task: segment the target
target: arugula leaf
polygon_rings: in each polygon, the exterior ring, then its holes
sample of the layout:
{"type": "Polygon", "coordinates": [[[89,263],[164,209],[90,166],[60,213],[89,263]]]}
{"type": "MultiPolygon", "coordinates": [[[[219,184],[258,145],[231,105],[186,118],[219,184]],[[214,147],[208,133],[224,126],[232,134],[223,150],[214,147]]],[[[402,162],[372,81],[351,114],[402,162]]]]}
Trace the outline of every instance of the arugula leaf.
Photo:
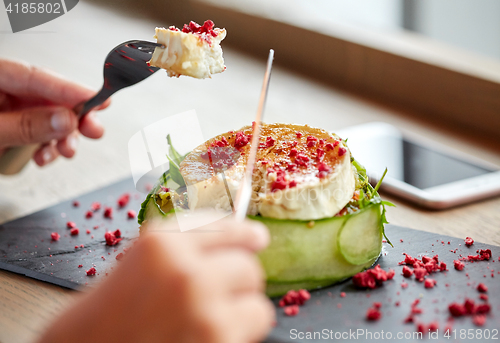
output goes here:
{"type": "Polygon", "coordinates": [[[173,146],[170,135],[169,133],[167,136],[167,141],[169,145],[169,151],[166,155],[169,161],[170,167],[169,166],[170,175],[173,181],[181,187],[186,186],[185,182],[180,172],[180,168],[179,166],[186,156],[187,155],[181,155],[173,146]]]}
{"type": "MultiPolygon", "coordinates": [[[[394,247],[390,240],[389,239],[386,235],[385,231],[385,227],[384,225],[389,223],[386,217],[386,210],[384,202],[382,202],[382,211],[380,221],[380,227],[382,231],[383,235],[387,242],[389,244],[393,247],[394,247]]],[[[388,206],[395,206],[395,205],[389,202],[385,202],[391,204],[388,206]]]]}

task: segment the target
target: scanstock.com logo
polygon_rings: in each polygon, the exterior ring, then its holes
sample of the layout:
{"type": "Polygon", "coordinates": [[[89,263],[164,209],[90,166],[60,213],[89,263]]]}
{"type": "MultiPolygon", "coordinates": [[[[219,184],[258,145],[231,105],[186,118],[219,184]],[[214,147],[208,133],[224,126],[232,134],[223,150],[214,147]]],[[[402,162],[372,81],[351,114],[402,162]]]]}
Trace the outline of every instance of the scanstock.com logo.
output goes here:
{"type": "Polygon", "coordinates": [[[4,0],[5,7],[13,33],[25,30],[44,24],[63,15],[72,9],[78,4],[79,0],[39,0],[30,2],[29,0],[4,0]]]}

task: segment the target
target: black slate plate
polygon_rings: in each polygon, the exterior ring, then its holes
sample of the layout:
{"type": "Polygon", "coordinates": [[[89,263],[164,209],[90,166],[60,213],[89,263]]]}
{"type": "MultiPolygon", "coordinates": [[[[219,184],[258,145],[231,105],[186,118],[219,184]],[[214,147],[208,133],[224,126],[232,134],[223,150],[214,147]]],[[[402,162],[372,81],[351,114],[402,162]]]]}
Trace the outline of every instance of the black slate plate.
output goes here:
{"type": "MultiPolygon", "coordinates": [[[[386,230],[395,247],[384,245],[383,253],[378,262],[384,270],[391,268],[396,270],[396,276],[381,287],[373,290],[361,290],[354,288],[350,280],[334,286],[311,292],[313,298],[300,308],[300,313],[294,317],[285,317],[282,308],[277,307],[277,324],[267,339],[268,343],[277,342],[370,341],[392,340],[412,342],[418,340],[414,335],[416,324],[404,324],[413,301],[419,298],[423,313],[414,317],[416,322],[427,324],[433,321],[439,321],[438,340],[425,335],[429,341],[468,341],[475,342],[500,340],[500,299],[497,295],[500,290],[500,247],[475,242],[471,248],[464,247],[464,240],[391,225],[387,225],[386,230]],[[455,319],[452,325],[453,330],[449,338],[442,337],[449,318],[448,305],[453,302],[463,302],[466,297],[482,302],[476,289],[478,282],[486,283],[492,311],[487,317],[486,325],[480,327],[473,325],[471,316],[455,319]],[[423,284],[403,277],[398,263],[404,259],[403,252],[415,257],[425,254],[431,256],[438,254],[440,259],[448,264],[448,271],[431,274],[438,284],[432,289],[425,289],[423,284]],[[464,270],[460,272],[453,269],[453,260],[463,255],[475,254],[477,249],[491,249],[493,257],[490,261],[467,263],[464,270]],[[365,320],[366,311],[375,302],[382,302],[382,318],[374,323],[365,320]],[[405,290],[400,286],[403,280],[409,284],[405,290]],[[398,332],[403,335],[401,340],[397,339],[398,332]],[[345,291],[345,298],[339,295],[345,291]]],[[[135,191],[132,180],[127,179],[95,192],[79,197],[80,207],[75,207],[68,201],[0,226],[0,268],[75,290],[83,284],[90,284],[104,277],[113,267],[116,255],[138,236],[138,225],[135,219],[127,219],[127,209],[138,210],[145,195],[135,191]],[[113,231],[118,228],[122,231],[124,240],[114,247],[105,246],[104,234],[106,230],[113,231]],[[87,220],[84,215],[94,201],[99,201],[104,207],[87,220]],[[131,195],[129,205],[122,209],[118,208],[116,201],[124,192],[131,195]],[[80,230],[79,236],[70,236],[66,221],[74,221],[80,230]],[[104,218],[102,209],[106,206],[113,207],[113,220],[104,218]],[[98,273],[95,277],[87,277],[85,271],[94,265],[98,273]],[[51,242],[50,232],[58,232],[62,235],[58,242],[51,242]],[[74,248],[84,243],[85,248],[74,248]],[[86,234],[87,228],[92,233],[86,234]]],[[[279,299],[274,299],[276,306],[279,299]]]]}

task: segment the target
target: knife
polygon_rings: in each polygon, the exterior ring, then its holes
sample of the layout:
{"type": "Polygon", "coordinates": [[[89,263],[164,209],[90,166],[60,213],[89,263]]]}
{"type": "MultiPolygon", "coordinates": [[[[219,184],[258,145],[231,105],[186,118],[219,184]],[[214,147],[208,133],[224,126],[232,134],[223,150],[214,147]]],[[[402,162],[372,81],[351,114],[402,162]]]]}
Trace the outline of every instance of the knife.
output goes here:
{"type": "Polygon", "coordinates": [[[252,193],[252,178],[254,166],[257,158],[257,150],[259,145],[261,124],[270,80],[272,65],[274,57],[274,50],[271,49],[268,57],[267,66],[260,97],[258,108],[253,127],[253,132],[250,151],[246,167],[246,172],[242,183],[242,187],[239,187],[234,204],[234,215],[236,220],[243,221],[246,217],[247,211],[249,206],[252,193]]]}

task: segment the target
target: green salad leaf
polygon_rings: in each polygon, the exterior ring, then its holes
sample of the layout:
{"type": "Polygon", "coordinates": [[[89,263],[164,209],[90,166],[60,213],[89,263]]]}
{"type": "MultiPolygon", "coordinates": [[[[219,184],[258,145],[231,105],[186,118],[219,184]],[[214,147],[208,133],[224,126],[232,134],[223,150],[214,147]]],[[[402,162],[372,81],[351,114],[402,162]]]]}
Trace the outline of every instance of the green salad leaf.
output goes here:
{"type": "Polygon", "coordinates": [[[153,188],[148,194],[145,199],[142,203],[137,217],[138,219],[138,223],[141,225],[145,218],[146,207],[151,199],[156,207],[157,207],[161,214],[166,215],[162,210],[160,206],[156,203],[155,195],[161,186],[166,186],[169,180],[174,181],[180,188],[186,186],[185,182],[180,172],[180,164],[184,159],[188,155],[182,155],[174,148],[170,137],[170,133],[167,136],[167,141],[169,145],[169,150],[166,155],[169,162],[169,170],[162,174],[156,185],[153,188]]]}
{"type": "Polygon", "coordinates": [[[185,182],[180,172],[180,164],[184,159],[188,155],[181,155],[173,146],[170,135],[169,133],[167,136],[167,141],[169,145],[169,151],[166,155],[169,161],[169,171],[173,181],[179,185],[180,188],[186,186],[185,182]]]}

